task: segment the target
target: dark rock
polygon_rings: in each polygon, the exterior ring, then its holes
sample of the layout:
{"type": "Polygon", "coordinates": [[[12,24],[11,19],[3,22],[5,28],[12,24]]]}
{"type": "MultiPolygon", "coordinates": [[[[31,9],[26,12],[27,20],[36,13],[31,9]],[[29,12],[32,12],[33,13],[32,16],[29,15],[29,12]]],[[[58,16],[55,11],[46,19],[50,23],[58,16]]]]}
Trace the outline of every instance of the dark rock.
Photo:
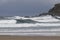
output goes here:
{"type": "Polygon", "coordinates": [[[39,14],[38,16],[50,15],[49,13],[41,13],[43,14],[39,14]]]}
{"type": "Polygon", "coordinates": [[[60,3],[56,4],[55,5],[52,9],[50,9],[48,13],[52,15],[60,16],[60,3]]]}
{"type": "Polygon", "coordinates": [[[30,18],[30,16],[29,16],[25,16],[23,17],[30,18]]]}

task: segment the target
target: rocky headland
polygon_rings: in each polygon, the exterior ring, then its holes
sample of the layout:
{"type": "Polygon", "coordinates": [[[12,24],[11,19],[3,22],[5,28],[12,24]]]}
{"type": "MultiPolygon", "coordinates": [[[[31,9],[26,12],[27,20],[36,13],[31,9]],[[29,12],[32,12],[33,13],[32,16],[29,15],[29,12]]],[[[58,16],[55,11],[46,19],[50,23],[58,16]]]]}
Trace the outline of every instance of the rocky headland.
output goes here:
{"type": "Polygon", "coordinates": [[[60,16],[60,3],[56,4],[55,4],[53,8],[49,9],[48,13],[43,13],[38,16],[45,15],[49,15],[56,16],[60,16]]]}
{"type": "Polygon", "coordinates": [[[59,16],[60,16],[60,3],[56,4],[55,5],[52,9],[50,9],[48,13],[52,15],[59,16]]]}

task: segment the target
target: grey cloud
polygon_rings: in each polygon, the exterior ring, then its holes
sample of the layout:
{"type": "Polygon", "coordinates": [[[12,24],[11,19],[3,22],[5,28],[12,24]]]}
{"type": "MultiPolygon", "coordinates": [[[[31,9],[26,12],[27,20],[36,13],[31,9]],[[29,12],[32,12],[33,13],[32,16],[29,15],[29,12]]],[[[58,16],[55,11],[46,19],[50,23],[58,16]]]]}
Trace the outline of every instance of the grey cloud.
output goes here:
{"type": "Polygon", "coordinates": [[[34,15],[42,12],[46,12],[52,7],[54,7],[52,6],[56,3],[59,3],[60,1],[60,0],[0,0],[0,15],[6,15],[4,16],[11,15],[34,15]]]}

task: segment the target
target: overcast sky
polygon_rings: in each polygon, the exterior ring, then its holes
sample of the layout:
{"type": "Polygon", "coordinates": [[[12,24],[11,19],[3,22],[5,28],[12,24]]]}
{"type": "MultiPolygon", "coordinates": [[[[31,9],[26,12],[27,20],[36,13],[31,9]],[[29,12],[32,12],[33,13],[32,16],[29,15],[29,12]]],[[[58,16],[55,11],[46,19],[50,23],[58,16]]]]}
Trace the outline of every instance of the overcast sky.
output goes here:
{"type": "Polygon", "coordinates": [[[0,0],[0,16],[13,16],[18,15],[16,16],[20,15],[18,16],[24,16],[29,15],[29,16],[38,14],[43,12],[47,12],[49,9],[53,7],[55,3],[59,3],[60,1],[60,0],[0,0]]]}

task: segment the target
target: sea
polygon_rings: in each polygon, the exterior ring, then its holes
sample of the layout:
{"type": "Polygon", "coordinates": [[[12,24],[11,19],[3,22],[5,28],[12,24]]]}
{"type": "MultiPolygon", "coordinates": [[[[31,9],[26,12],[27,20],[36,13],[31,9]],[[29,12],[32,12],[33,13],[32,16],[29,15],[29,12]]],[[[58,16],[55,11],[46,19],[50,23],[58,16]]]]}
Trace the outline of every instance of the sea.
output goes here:
{"type": "Polygon", "coordinates": [[[31,18],[23,18],[19,17],[22,19],[15,19],[17,18],[13,19],[17,21],[17,23],[13,24],[15,23],[0,23],[0,35],[9,35],[16,36],[14,35],[19,36],[60,36],[60,20],[55,18],[48,15],[48,16],[35,17],[31,18]],[[33,21],[33,19],[34,19],[34,20],[33,21]],[[41,20],[42,20],[42,21],[41,22],[41,20]]]}

